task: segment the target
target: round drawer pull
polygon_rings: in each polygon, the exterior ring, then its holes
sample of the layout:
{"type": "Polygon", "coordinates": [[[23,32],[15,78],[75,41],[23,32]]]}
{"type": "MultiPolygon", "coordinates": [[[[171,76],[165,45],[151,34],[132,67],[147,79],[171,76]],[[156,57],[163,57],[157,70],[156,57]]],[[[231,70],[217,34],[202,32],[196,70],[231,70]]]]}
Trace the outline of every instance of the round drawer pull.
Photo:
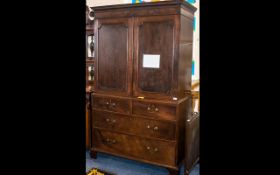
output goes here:
{"type": "Polygon", "coordinates": [[[150,129],[150,125],[147,125],[147,129],[150,129]]]}
{"type": "Polygon", "coordinates": [[[158,148],[154,148],[154,152],[158,152],[158,148]]]}
{"type": "Polygon", "coordinates": [[[152,109],[149,107],[146,109],[149,111],[152,109]]]}
{"type": "Polygon", "coordinates": [[[155,110],[157,112],[160,110],[156,107],[155,110]]]}
{"type": "Polygon", "coordinates": [[[106,122],[110,122],[110,119],[108,118],[107,117],[106,122]]]}
{"type": "Polygon", "coordinates": [[[112,123],[116,123],[116,120],[114,119],[113,118],[112,123]]]}
{"type": "Polygon", "coordinates": [[[115,141],[113,138],[112,143],[116,143],[116,139],[115,141]]]}
{"type": "Polygon", "coordinates": [[[106,104],[107,105],[111,104],[107,101],[106,104]]]}
{"type": "Polygon", "coordinates": [[[154,128],[155,132],[156,131],[159,129],[156,125],[154,128]]]}
{"type": "Polygon", "coordinates": [[[148,146],[145,148],[148,150],[150,150],[150,147],[148,146]]]}
{"type": "Polygon", "coordinates": [[[116,103],[111,103],[111,106],[114,107],[116,106],[116,103]]]}

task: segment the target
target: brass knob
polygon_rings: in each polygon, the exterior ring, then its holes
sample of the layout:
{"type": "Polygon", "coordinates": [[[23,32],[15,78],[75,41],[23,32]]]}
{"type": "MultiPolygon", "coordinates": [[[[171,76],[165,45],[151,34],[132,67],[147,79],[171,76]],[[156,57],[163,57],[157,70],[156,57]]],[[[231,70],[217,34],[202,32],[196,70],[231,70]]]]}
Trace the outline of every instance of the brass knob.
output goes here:
{"type": "Polygon", "coordinates": [[[114,119],[113,118],[112,123],[115,123],[117,121],[114,119]]]}
{"type": "Polygon", "coordinates": [[[160,110],[157,108],[155,108],[155,111],[158,112],[160,110]]]}
{"type": "Polygon", "coordinates": [[[106,105],[109,105],[109,102],[107,100],[106,105]]]}
{"type": "Polygon", "coordinates": [[[112,143],[116,143],[116,140],[112,140],[112,143]]]}
{"type": "Polygon", "coordinates": [[[110,139],[108,138],[107,137],[106,142],[110,142],[110,139]]]}
{"type": "Polygon", "coordinates": [[[110,122],[110,119],[108,118],[107,117],[106,122],[110,122]]]}
{"type": "Polygon", "coordinates": [[[154,148],[154,152],[158,152],[158,148],[154,148]]]}
{"type": "Polygon", "coordinates": [[[158,126],[155,126],[154,129],[156,132],[158,130],[158,126]]]}
{"type": "Polygon", "coordinates": [[[116,106],[116,103],[111,103],[111,106],[114,107],[116,106]]]}
{"type": "Polygon", "coordinates": [[[145,148],[148,150],[150,150],[150,147],[148,146],[145,148]]]}
{"type": "Polygon", "coordinates": [[[152,109],[149,107],[146,109],[149,111],[152,109]]]}
{"type": "Polygon", "coordinates": [[[147,125],[147,128],[150,129],[150,125],[147,125]]]}

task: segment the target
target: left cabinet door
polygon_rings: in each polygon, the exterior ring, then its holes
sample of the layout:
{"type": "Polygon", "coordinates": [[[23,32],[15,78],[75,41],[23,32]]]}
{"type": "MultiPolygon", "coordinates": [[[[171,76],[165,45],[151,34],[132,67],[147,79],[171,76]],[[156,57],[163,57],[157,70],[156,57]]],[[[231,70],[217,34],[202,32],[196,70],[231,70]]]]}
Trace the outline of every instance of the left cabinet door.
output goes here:
{"type": "Polygon", "coordinates": [[[102,93],[116,95],[122,95],[129,96],[131,95],[132,71],[132,43],[133,27],[133,23],[132,19],[126,18],[118,18],[114,19],[96,19],[94,27],[95,27],[94,31],[96,39],[95,47],[96,55],[95,54],[96,59],[95,68],[96,82],[94,86],[94,91],[98,93],[102,93]]]}

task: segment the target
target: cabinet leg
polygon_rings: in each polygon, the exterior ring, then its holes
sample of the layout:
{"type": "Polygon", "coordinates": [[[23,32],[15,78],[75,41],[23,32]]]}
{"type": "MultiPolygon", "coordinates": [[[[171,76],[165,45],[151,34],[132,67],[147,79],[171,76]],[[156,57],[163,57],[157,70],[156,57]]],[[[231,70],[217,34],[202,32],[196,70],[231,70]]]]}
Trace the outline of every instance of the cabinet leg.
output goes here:
{"type": "Polygon", "coordinates": [[[179,170],[169,169],[168,168],[169,174],[170,175],[179,175],[179,170]]]}
{"type": "Polygon", "coordinates": [[[90,152],[90,157],[94,159],[98,158],[97,157],[97,152],[91,149],[90,152]]]}

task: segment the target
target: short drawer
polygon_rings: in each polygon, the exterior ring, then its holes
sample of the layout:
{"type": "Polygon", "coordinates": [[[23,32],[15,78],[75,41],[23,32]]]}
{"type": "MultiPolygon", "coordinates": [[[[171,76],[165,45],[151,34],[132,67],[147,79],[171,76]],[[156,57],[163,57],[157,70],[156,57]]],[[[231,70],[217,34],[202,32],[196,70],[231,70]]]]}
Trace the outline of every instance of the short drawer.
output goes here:
{"type": "Polygon", "coordinates": [[[157,121],[155,120],[136,117],[129,116],[127,115],[115,114],[108,112],[98,111],[94,110],[93,113],[93,126],[106,129],[128,133],[150,137],[173,140],[175,139],[176,127],[175,123],[171,122],[163,121],[157,121]]]}
{"type": "Polygon", "coordinates": [[[169,120],[176,120],[176,107],[162,104],[152,103],[147,102],[133,101],[132,108],[132,113],[138,115],[143,115],[155,118],[157,118],[169,120]]]}
{"type": "Polygon", "coordinates": [[[96,109],[101,109],[116,112],[127,114],[130,114],[130,101],[125,99],[114,98],[106,97],[99,97],[93,96],[92,100],[93,102],[93,108],[96,109]]]}
{"type": "Polygon", "coordinates": [[[176,142],[167,142],[141,138],[136,136],[132,136],[124,134],[119,134],[107,131],[95,129],[94,132],[94,143],[93,147],[99,150],[116,154],[120,155],[127,156],[137,159],[145,160],[149,161],[168,165],[175,166],[175,148],[176,142]]]}

